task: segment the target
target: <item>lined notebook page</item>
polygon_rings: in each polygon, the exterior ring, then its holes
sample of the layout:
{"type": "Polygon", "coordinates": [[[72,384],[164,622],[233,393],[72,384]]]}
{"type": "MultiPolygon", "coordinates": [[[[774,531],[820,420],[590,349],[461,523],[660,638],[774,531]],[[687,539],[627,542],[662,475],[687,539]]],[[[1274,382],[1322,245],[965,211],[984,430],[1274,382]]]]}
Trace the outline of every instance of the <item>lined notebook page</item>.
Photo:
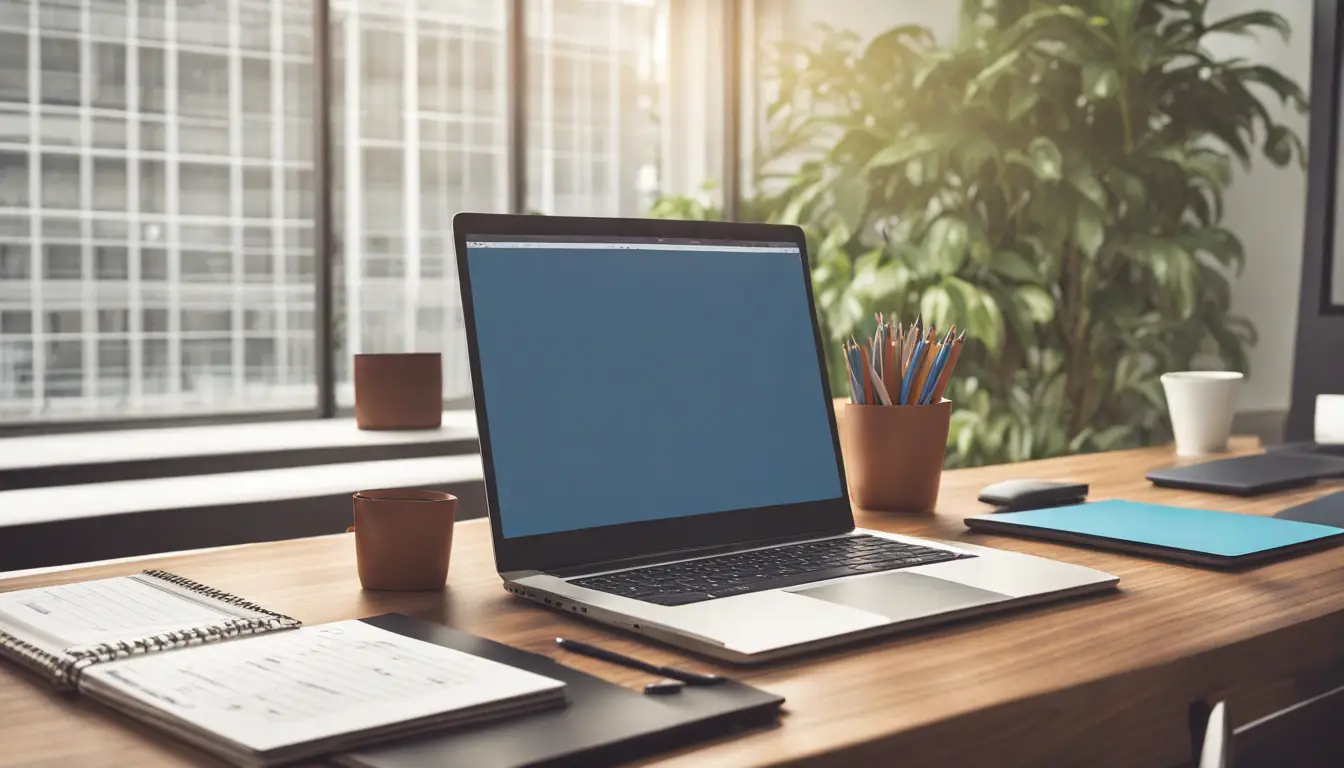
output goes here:
{"type": "Polygon", "coordinates": [[[196,602],[136,577],[127,576],[0,594],[0,622],[15,623],[37,631],[61,649],[121,639],[142,638],[150,634],[210,625],[235,615],[222,608],[196,602]]]}
{"type": "Polygon", "coordinates": [[[563,688],[562,682],[353,621],[349,621],[97,665],[84,674],[92,682],[255,751],[266,751],[488,703],[563,688]]]}

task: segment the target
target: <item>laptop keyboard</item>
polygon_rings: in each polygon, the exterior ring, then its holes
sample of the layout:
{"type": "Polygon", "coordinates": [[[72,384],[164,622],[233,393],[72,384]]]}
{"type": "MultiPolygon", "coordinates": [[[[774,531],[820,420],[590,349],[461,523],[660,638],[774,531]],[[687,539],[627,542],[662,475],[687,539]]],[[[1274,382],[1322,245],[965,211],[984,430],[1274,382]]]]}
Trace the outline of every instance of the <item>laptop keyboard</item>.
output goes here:
{"type": "Polygon", "coordinates": [[[776,589],[857,574],[893,570],[974,556],[866,535],[858,535],[743,552],[576,579],[569,583],[598,591],[666,606],[677,606],[747,593],[776,589]]]}

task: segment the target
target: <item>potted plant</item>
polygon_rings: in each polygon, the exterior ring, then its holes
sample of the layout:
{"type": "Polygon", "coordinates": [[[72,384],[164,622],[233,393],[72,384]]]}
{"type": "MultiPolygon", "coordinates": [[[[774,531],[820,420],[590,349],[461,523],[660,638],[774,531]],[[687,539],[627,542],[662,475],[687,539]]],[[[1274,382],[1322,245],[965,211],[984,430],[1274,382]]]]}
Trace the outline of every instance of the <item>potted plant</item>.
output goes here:
{"type": "MultiPolygon", "coordinates": [[[[943,48],[922,26],[894,27],[863,46],[855,34],[826,29],[815,45],[784,43],[770,54],[768,71],[779,92],[767,111],[769,134],[753,209],[762,220],[799,224],[808,232],[819,318],[832,340],[871,334],[874,309],[964,327],[969,337],[950,396],[957,404],[949,447],[952,464],[981,464],[1149,444],[1169,437],[1158,376],[1208,358],[1245,372],[1255,328],[1230,310],[1229,275],[1238,273],[1246,257],[1238,238],[1222,225],[1222,194],[1230,182],[1234,160],[1247,167],[1257,154],[1280,166],[1305,160],[1300,138],[1271,117],[1261,96],[1271,94],[1301,111],[1307,104],[1301,88],[1273,68],[1213,56],[1202,43],[1214,34],[1290,33],[1282,17],[1266,10],[1212,21],[1199,0],[1088,0],[1067,4],[1014,0],[966,0],[957,41],[943,48]]],[[[831,363],[832,384],[844,391],[844,365],[831,363]]]]}

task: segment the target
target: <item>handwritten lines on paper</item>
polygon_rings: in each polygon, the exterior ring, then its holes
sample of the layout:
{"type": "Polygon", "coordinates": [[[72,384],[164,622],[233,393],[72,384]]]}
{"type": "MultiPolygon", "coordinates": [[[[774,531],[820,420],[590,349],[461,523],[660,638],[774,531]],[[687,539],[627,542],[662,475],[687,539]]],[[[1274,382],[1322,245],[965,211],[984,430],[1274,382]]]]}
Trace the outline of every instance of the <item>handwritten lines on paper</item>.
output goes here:
{"type": "Polygon", "coordinates": [[[393,702],[485,681],[490,662],[381,632],[386,637],[372,637],[348,624],[317,627],[162,657],[160,663],[128,665],[108,673],[118,681],[164,703],[207,716],[216,713],[264,720],[273,723],[291,723],[304,721],[379,702],[393,702]]]}

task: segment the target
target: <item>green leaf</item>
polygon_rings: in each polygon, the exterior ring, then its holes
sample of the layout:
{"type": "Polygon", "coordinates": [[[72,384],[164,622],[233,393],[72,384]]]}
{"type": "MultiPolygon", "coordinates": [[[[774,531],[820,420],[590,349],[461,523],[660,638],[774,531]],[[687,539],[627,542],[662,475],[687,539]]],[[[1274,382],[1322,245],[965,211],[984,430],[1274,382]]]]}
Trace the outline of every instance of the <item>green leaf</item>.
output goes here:
{"type": "Polygon", "coordinates": [[[1078,206],[1075,214],[1073,236],[1075,242],[1089,258],[1095,258],[1105,240],[1105,231],[1101,209],[1087,202],[1081,202],[1078,206]]]}
{"type": "Polygon", "coordinates": [[[1180,237],[1180,242],[1189,252],[1205,252],[1216,262],[1226,268],[1232,269],[1237,276],[1241,275],[1245,268],[1246,256],[1244,246],[1239,238],[1229,230],[1219,227],[1213,227],[1188,231],[1180,237]]]}
{"type": "Polygon", "coordinates": [[[966,90],[965,101],[970,102],[982,90],[986,90],[992,88],[1000,76],[1013,66],[1021,56],[1021,49],[1014,49],[1003,55],[975,76],[966,90]]]}
{"type": "Polygon", "coordinates": [[[799,224],[803,209],[809,207],[823,191],[827,184],[826,180],[822,179],[813,183],[794,195],[778,219],[778,223],[787,224],[799,224]]]}
{"type": "Polygon", "coordinates": [[[1174,260],[1172,272],[1174,276],[1177,289],[1177,304],[1179,315],[1182,320],[1189,320],[1193,315],[1198,304],[1200,276],[1200,270],[1196,261],[1187,253],[1182,252],[1182,256],[1174,260]]]}
{"type": "Polygon", "coordinates": [[[957,144],[954,152],[959,159],[960,170],[968,178],[975,178],[980,172],[985,163],[995,158],[998,154],[998,147],[988,138],[982,134],[976,134],[957,144]]]}
{"type": "Polygon", "coordinates": [[[1128,27],[1132,26],[1140,4],[1139,0],[1103,0],[1102,9],[1106,16],[1118,26],[1128,27]]]}
{"type": "Polygon", "coordinates": [[[1139,237],[1123,248],[1149,270],[1157,284],[1169,301],[1173,300],[1180,319],[1187,320],[1193,315],[1198,303],[1201,278],[1199,263],[1181,243],[1172,240],[1150,237],[1139,237]]]}
{"type": "Polygon", "coordinates": [[[887,167],[904,163],[917,156],[931,151],[936,148],[936,143],[933,137],[925,134],[919,134],[909,138],[899,140],[876,153],[870,160],[866,167],[872,169],[887,167]]]}
{"type": "Polygon", "coordinates": [[[1034,282],[1040,280],[1042,275],[1037,266],[1015,250],[1002,249],[994,253],[990,266],[995,273],[1009,280],[1020,282],[1034,282]]]}
{"type": "Polygon", "coordinates": [[[956,322],[960,325],[967,312],[968,302],[974,301],[980,289],[969,282],[956,276],[945,276],[939,284],[946,290],[952,301],[952,311],[951,322],[956,322]]]}
{"type": "Polygon", "coordinates": [[[1147,204],[1147,195],[1143,181],[1138,176],[1119,169],[1112,169],[1107,172],[1105,177],[1109,186],[1132,209],[1144,209],[1147,204]]]}
{"type": "Polygon", "coordinates": [[[1052,297],[1043,289],[1034,285],[1025,285],[1019,287],[1016,292],[1017,297],[1026,308],[1029,316],[1034,323],[1041,325],[1048,323],[1054,318],[1056,305],[1052,297]]]}
{"type": "Polygon", "coordinates": [[[1109,204],[1104,187],[1088,170],[1081,168],[1073,168],[1069,174],[1069,182],[1076,190],[1100,209],[1105,210],[1109,204]]]}
{"type": "Polygon", "coordinates": [[[856,175],[841,178],[833,185],[831,202],[835,213],[841,220],[851,236],[861,229],[868,202],[868,186],[864,179],[856,175]]]}
{"type": "Polygon", "coordinates": [[[1267,158],[1276,165],[1283,167],[1292,161],[1294,147],[1292,131],[1282,125],[1273,125],[1268,128],[1263,146],[1263,150],[1267,158]]]}
{"type": "Polygon", "coordinates": [[[877,67],[890,66],[893,60],[905,59],[915,55],[918,50],[932,46],[935,42],[932,33],[927,27],[909,24],[894,27],[874,37],[865,49],[863,57],[866,64],[877,67]]]}
{"type": "Polygon", "coordinates": [[[1256,11],[1227,18],[1207,26],[1205,30],[1206,34],[1222,32],[1247,35],[1255,32],[1255,27],[1270,27],[1279,33],[1285,43],[1291,37],[1291,27],[1285,18],[1279,14],[1271,11],[1256,11]]]}
{"type": "Polygon", "coordinates": [[[984,343],[989,352],[996,355],[1002,350],[1004,339],[1004,319],[1000,309],[993,297],[982,291],[976,291],[973,301],[968,302],[965,319],[968,336],[984,343]]]}
{"type": "Polygon", "coordinates": [[[827,154],[828,161],[838,165],[848,165],[862,167],[872,155],[886,144],[886,138],[875,134],[865,127],[856,127],[847,131],[827,154]]]}
{"type": "Polygon", "coordinates": [[[916,277],[925,278],[937,274],[937,257],[931,254],[925,243],[890,242],[886,248],[895,262],[906,265],[916,277]]]}
{"type": "Polygon", "coordinates": [[[832,310],[828,317],[833,335],[837,338],[843,338],[853,335],[856,327],[864,318],[866,312],[859,298],[852,293],[844,295],[832,310]]]}
{"type": "Polygon", "coordinates": [[[926,325],[933,324],[942,327],[947,327],[956,321],[954,310],[953,300],[947,289],[940,285],[933,285],[924,291],[920,304],[920,313],[926,325]]]}
{"type": "Polygon", "coordinates": [[[1050,139],[1039,135],[1031,141],[1028,146],[1027,154],[1038,178],[1048,181],[1059,181],[1062,176],[1062,157],[1058,146],[1050,139]]]}
{"type": "Polygon", "coordinates": [[[1042,90],[1026,81],[1016,80],[1013,84],[1007,108],[1007,118],[1009,122],[1016,122],[1029,112],[1040,102],[1042,90]]]}
{"type": "Polygon", "coordinates": [[[854,271],[856,275],[874,271],[879,267],[883,251],[879,248],[869,250],[854,260],[854,271]]]}
{"type": "Polygon", "coordinates": [[[1292,104],[1297,111],[1305,113],[1308,107],[1307,98],[1300,85],[1295,82],[1274,68],[1262,65],[1251,65],[1239,67],[1228,67],[1228,74],[1242,79],[1246,81],[1259,83],[1273,90],[1285,104],[1292,104]]]}
{"type": "Polygon", "coordinates": [[[878,306],[888,303],[892,297],[902,293],[906,290],[911,276],[910,270],[904,264],[890,263],[877,268],[858,272],[850,288],[869,305],[878,306]]]}
{"type": "MultiPolygon", "coordinates": [[[[828,309],[833,306],[841,294],[841,288],[833,286],[820,291],[817,298],[819,306],[824,309],[828,309]]],[[[816,283],[821,284],[823,280],[815,279],[816,283]]]]}
{"type": "Polygon", "coordinates": [[[964,219],[946,214],[934,221],[930,226],[925,242],[925,249],[932,258],[934,271],[946,275],[956,273],[965,263],[970,251],[970,228],[964,219]]]}
{"type": "Polygon", "coordinates": [[[1157,156],[1173,164],[1186,173],[1205,180],[1219,188],[1224,188],[1231,183],[1231,163],[1228,155],[1208,149],[1182,147],[1168,148],[1158,152],[1157,156]]]}
{"type": "Polygon", "coordinates": [[[1114,65],[1108,62],[1089,62],[1082,67],[1082,92],[1088,97],[1094,100],[1104,100],[1114,96],[1119,92],[1120,80],[1119,75],[1114,65]]]}

